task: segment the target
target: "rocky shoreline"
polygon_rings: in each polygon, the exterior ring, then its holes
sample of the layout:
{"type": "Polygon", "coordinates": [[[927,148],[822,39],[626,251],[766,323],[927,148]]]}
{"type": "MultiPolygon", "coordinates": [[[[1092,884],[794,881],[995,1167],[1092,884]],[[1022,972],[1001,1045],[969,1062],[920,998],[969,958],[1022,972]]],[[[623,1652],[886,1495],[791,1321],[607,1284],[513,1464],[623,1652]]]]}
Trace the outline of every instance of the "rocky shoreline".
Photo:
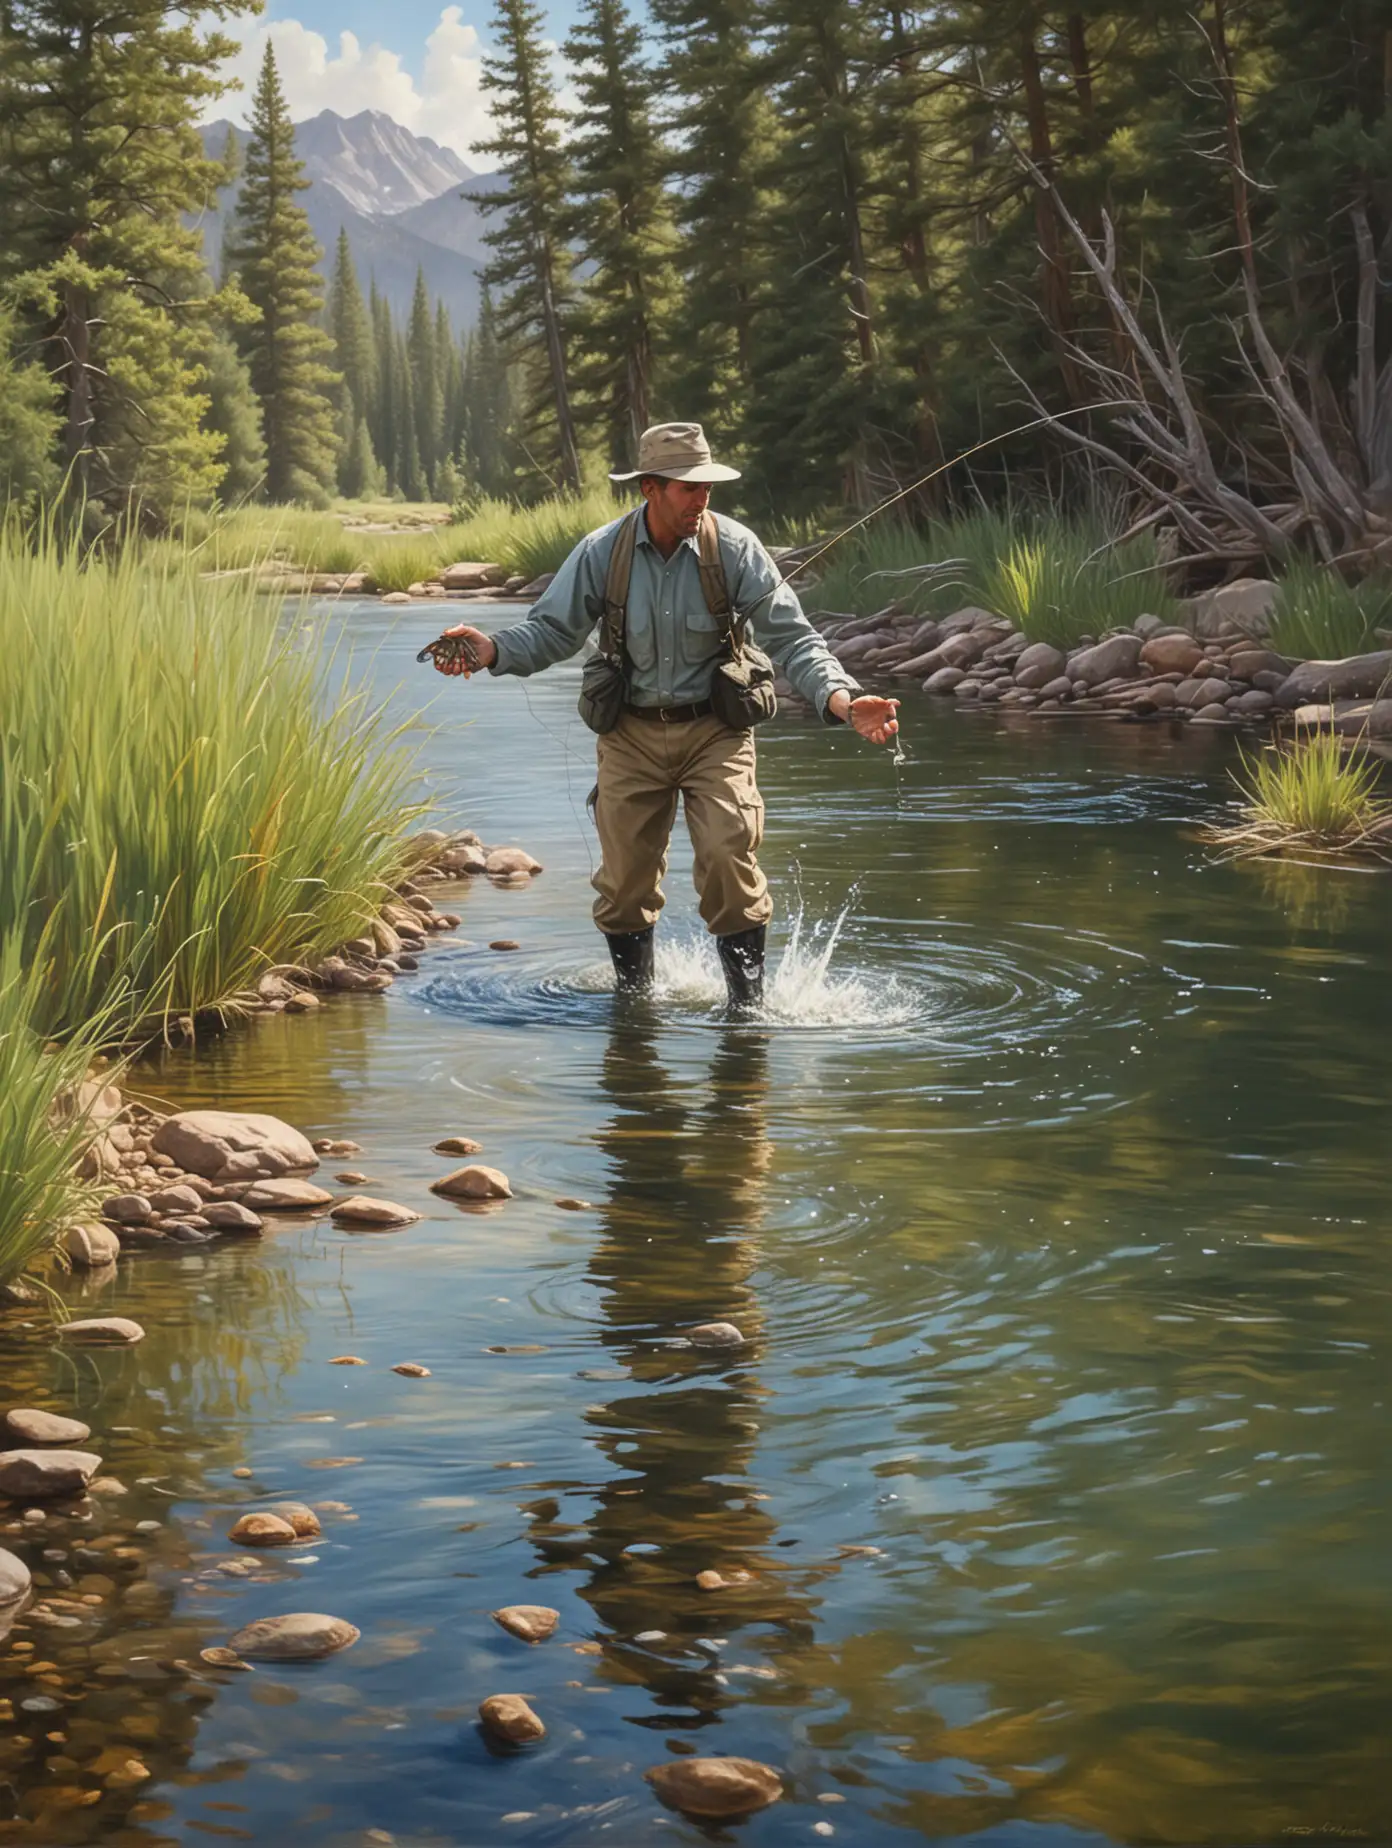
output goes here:
{"type": "Polygon", "coordinates": [[[509,573],[504,566],[482,561],[460,561],[426,580],[414,583],[406,590],[378,591],[367,571],[342,574],[307,572],[277,561],[271,561],[253,571],[258,588],[275,594],[373,598],[388,604],[441,600],[494,602],[511,601],[531,603],[550,585],[555,573],[546,573],[531,579],[509,573]]]}
{"type": "Polygon", "coordinates": [[[993,706],[1042,718],[1089,715],[1115,719],[1160,720],[1224,727],[1290,722],[1299,728],[1325,728],[1377,740],[1392,737],[1392,649],[1333,661],[1295,661],[1268,644],[1277,586],[1265,580],[1240,580],[1184,605],[1184,624],[1166,624],[1154,616],[1140,616],[1131,629],[1083,639],[1067,650],[1030,638],[990,611],[970,606],[942,620],[921,620],[893,606],[864,619],[822,613],[813,617],[838,660],[859,678],[918,681],[925,692],[969,708],[993,706]]]}

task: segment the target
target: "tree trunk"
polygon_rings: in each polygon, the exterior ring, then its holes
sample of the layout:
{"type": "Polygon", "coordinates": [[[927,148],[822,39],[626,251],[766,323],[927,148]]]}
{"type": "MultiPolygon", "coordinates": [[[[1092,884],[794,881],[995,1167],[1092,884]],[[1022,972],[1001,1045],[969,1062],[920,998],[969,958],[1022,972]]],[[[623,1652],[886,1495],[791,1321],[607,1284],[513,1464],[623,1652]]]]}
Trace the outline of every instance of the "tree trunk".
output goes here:
{"type": "Polygon", "coordinates": [[[64,286],[59,335],[66,378],[66,412],[64,422],[64,454],[69,474],[69,492],[79,502],[86,499],[89,486],[90,434],[94,419],[91,364],[90,301],[85,290],[72,282],[64,286]]]}
{"type": "Polygon", "coordinates": [[[569,491],[578,494],[581,486],[581,475],[574,422],[571,407],[564,351],[554,290],[552,254],[548,240],[543,239],[538,253],[536,269],[541,301],[544,336],[556,414],[563,486],[569,491]]]}
{"type": "MultiPolygon", "coordinates": [[[[1061,243],[1059,227],[1047,193],[1036,188],[1035,197],[1036,232],[1041,258],[1041,306],[1056,348],[1068,396],[1075,402],[1081,402],[1082,390],[1077,368],[1067,350],[1073,332],[1074,318],[1068,267],[1061,243]]],[[[1032,160],[1051,185],[1056,181],[1055,162],[1038,51],[1031,26],[1021,37],[1020,49],[1024,94],[1032,160]]]]}

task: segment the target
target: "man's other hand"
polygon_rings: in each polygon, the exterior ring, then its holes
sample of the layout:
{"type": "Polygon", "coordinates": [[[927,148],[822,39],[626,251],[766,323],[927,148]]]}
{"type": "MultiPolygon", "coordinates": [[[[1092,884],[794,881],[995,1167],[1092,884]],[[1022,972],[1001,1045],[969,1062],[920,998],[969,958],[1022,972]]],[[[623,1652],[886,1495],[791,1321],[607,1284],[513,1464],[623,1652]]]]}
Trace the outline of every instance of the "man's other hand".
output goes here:
{"type": "Polygon", "coordinates": [[[897,710],[900,702],[896,699],[862,696],[852,701],[844,690],[839,690],[830,697],[829,708],[843,722],[849,722],[860,735],[875,744],[888,744],[898,732],[897,710]]]}
{"type": "MultiPolygon", "coordinates": [[[[491,667],[497,659],[497,648],[492,638],[475,628],[465,624],[457,624],[443,631],[444,637],[465,637],[470,643],[479,668],[484,669],[491,667]]],[[[472,671],[462,660],[442,662],[436,657],[432,662],[438,672],[451,676],[469,677],[472,671]]]]}

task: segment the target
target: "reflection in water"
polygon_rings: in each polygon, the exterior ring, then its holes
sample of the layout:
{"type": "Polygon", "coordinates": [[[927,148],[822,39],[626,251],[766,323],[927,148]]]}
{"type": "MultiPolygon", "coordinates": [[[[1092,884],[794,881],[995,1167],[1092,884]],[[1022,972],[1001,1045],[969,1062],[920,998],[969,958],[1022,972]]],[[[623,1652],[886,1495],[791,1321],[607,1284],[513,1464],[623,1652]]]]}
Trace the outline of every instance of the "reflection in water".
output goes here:
{"type": "Polygon", "coordinates": [[[588,1278],[600,1294],[602,1347],[626,1377],[626,1390],[585,1410],[594,1443],[615,1472],[596,1492],[594,1510],[578,1528],[538,1519],[530,1535],[549,1565],[590,1568],[582,1594],[601,1622],[608,1674],[649,1690],[654,1710],[629,1714],[635,1724],[685,1733],[718,1722],[722,1709],[742,1697],[721,1672],[723,1646],[750,1629],[739,1648],[763,1657],[811,1636],[813,1606],[791,1589],[753,1468],[765,1390],[758,1379],[763,1313],[748,1280],[757,1263],[765,1181],[774,1151],[767,1131],[768,1045],[760,1031],[724,1032],[712,1057],[708,1082],[696,1092],[676,1084],[659,1057],[656,1024],[640,1001],[619,1011],[602,1065],[602,1086],[613,1114],[597,1139],[608,1162],[608,1196],[588,1278]],[[690,1345],[683,1331],[715,1320],[733,1323],[746,1337],[742,1348],[720,1351],[690,1345]],[[715,1570],[731,1584],[713,1592],[697,1588],[697,1574],[715,1570]]]}

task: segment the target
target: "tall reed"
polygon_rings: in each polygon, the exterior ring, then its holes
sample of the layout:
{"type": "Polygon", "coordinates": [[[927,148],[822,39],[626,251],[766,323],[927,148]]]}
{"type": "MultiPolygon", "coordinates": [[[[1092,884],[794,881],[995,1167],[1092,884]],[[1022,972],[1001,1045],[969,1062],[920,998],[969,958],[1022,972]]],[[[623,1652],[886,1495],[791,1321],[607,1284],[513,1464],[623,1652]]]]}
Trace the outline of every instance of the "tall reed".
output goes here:
{"type": "Polygon", "coordinates": [[[0,541],[0,940],[16,939],[27,956],[46,943],[46,974],[32,1010],[37,1031],[70,1032],[102,1013],[122,985],[127,1014],[212,1008],[251,983],[268,964],[312,956],[356,933],[400,865],[400,837],[413,809],[411,764],[343,673],[330,673],[318,629],[282,622],[280,608],[244,580],[200,581],[197,561],[165,555],[154,562],[129,549],[109,559],[81,559],[50,541],[33,550],[0,541]]]}
{"type": "Polygon", "coordinates": [[[1392,806],[1379,793],[1381,767],[1377,761],[1348,748],[1346,741],[1333,733],[1319,732],[1246,758],[1235,778],[1243,799],[1241,825],[1211,829],[1211,837],[1236,854],[1260,853],[1292,847],[1317,853],[1338,852],[1365,846],[1387,847],[1372,832],[1392,813],[1392,806]]]}

